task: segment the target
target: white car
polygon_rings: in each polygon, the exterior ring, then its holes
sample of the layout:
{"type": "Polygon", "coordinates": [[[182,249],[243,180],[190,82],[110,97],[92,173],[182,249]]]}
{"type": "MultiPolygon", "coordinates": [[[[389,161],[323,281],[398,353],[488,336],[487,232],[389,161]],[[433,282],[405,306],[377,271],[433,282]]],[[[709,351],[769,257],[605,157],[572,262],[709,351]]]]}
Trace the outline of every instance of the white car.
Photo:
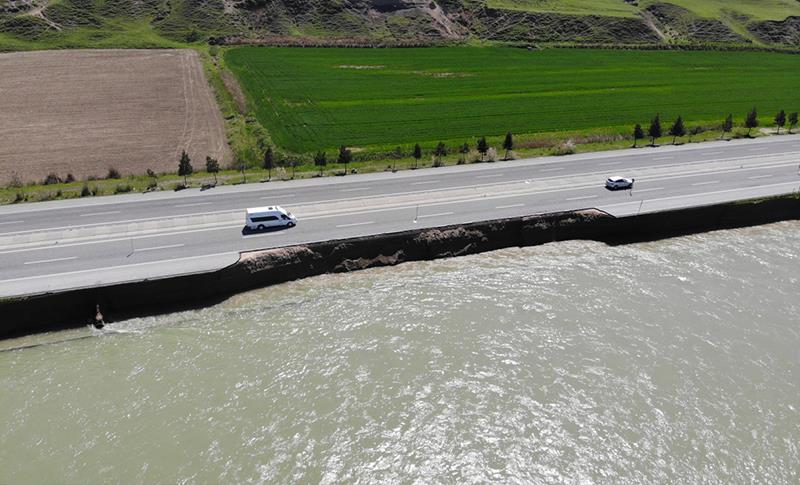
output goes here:
{"type": "Polygon", "coordinates": [[[606,188],[611,190],[628,189],[632,189],[635,179],[630,179],[618,176],[608,177],[605,184],[606,188]]]}
{"type": "Polygon", "coordinates": [[[252,230],[263,230],[274,227],[286,227],[288,228],[296,226],[297,220],[295,216],[281,207],[277,206],[248,208],[246,212],[246,228],[252,230]]]}

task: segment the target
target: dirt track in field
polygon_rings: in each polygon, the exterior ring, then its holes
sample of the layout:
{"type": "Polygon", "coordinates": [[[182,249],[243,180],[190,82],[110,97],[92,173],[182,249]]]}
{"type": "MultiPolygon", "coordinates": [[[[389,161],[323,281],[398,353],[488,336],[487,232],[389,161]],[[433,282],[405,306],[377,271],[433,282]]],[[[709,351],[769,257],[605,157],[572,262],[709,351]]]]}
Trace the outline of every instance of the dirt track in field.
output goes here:
{"type": "Polygon", "coordinates": [[[112,165],[123,174],[144,173],[149,168],[157,172],[176,172],[181,151],[186,149],[196,170],[204,168],[206,155],[219,159],[226,166],[231,158],[221,117],[197,53],[190,50],[79,50],[0,54],[0,184],[7,184],[15,173],[23,181],[41,180],[52,171],[62,177],[71,172],[78,180],[91,176],[104,177],[112,165]]]}

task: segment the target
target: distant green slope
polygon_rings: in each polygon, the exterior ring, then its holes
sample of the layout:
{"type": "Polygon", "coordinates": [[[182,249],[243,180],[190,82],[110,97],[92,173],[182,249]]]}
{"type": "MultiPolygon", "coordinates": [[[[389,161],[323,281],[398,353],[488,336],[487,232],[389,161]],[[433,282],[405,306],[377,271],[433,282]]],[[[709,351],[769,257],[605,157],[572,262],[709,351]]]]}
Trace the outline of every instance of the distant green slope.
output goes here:
{"type": "Polygon", "coordinates": [[[583,15],[634,16],[649,7],[656,4],[672,4],[683,8],[702,18],[720,18],[724,13],[746,16],[754,20],[783,20],[790,16],[800,15],[800,2],[793,0],[670,0],[663,1],[655,0],[639,0],[636,5],[619,0],[488,0],[487,4],[494,8],[504,8],[537,12],[571,14],[583,15]]]}
{"type": "Polygon", "coordinates": [[[473,42],[490,41],[523,43],[636,44],[749,44],[794,47],[800,46],[800,2],[793,0],[667,0],[642,0],[632,3],[619,0],[44,0],[0,0],[0,50],[73,47],[165,47],[201,41],[266,40],[271,43],[424,44],[445,41],[473,42]]]}
{"type": "Polygon", "coordinates": [[[239,78],[257,117],[280,147],[299,152],[332,149],[340,145],[390,148],[396,145],[445,141],[451,146],[485,135],[501,135],[509,131],[519,134],[622,127],[626,132],[635,122],[645,125],[656,112],[661,114],[666,123],[681,114],[689,122],[720,122],[729,112],[740,118],[754,105],[768,118],[780,109],[800,110],[796,89],[798,59],[795,55],[746,52],[658,52],[556,49],[532,52],[507,48],[350,49],[297,49],[245,47],[226,51],[225,61],[239,78]]]}

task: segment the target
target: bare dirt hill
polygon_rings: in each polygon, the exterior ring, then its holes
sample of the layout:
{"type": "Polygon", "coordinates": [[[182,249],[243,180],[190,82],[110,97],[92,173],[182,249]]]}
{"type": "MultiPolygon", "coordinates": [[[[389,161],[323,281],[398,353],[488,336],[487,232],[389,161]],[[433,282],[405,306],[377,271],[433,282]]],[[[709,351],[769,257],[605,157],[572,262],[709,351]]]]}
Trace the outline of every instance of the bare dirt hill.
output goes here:
{"type": "Polygon", "coordinates": [[[196,52],[191,50],[79,50],[0,54],[0,157],[0,183],[8,183],[15,174],[23,181],[41,180],[51,172],[63,178],[69,172],[79,179],[91,176],[105,176],[110,166],[125,174],[144,173],[149,168],[157,172],[175,171],[181,150],[187,150],[198,168],[204,165],[205,156],[213,156],[225,164],[231,160],[221,117],[196,52]]]}

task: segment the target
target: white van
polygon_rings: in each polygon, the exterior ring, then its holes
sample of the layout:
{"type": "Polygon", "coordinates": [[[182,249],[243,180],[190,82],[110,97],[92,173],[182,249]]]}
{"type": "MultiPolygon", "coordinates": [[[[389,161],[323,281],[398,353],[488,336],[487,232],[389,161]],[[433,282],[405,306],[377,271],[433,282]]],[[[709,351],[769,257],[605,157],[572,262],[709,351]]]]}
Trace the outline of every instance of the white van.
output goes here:
{"type": "Polygon", "coordinates": [[[246,228],[253,230],[263,230],[270,227],[294,227],[297,221],[295,217],[284,209],[278,206],[272,206],[270,207],[248,208],[246,212],[246,228]]]}

